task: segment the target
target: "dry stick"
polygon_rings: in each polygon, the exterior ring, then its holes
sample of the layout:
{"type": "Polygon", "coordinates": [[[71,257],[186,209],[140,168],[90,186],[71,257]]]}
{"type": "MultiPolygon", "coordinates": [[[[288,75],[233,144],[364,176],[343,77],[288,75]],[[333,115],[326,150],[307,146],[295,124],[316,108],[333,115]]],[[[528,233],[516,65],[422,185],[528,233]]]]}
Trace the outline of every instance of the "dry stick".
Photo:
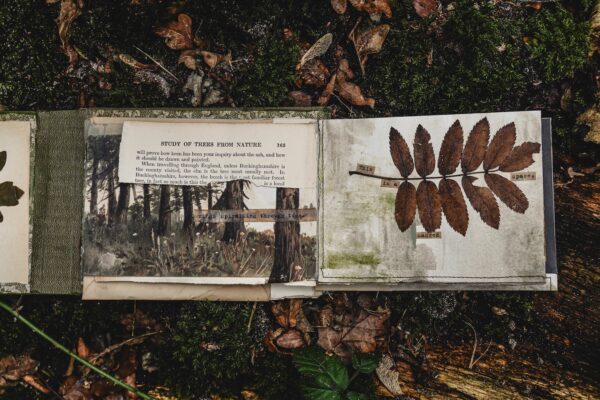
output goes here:
{"type": "Polygon", "coordinates": [[[247,326],[247,332],[245,333],[249,334],[251,330],[253,318],[257,307],[257,302],[254,302],[249,319],[247,326]]]}
{"type": "Polygon", "coordinates": [[[151,336],[162,333],[162,331],[153,331],[155,332],[150,332],[134,337],[128,339],[119,343],[110,346],[105,349],[93,357],[89,359],[90,363],[94,364],[102,357],[123,347],[133,343],[136,344],[140,341],[142,341],[151,336]]]}
{"type": "Polygon", "coordinates": [[[135,48],[151,60],[160,68],[170,75],[172,77],[178,82],[179,82],[179,79],[171,72],[167,69],[159,62],[147,53],[140,49],[139,47],[135,46],[134,45],[135,48]]]}
{"type": "Polygon", "coordinates": [[[453,177],[468,176],[479,174],[485,174],[499,171],[499,169],[492,169],[494,170],[472,172],[468,173],[462,173],[450,175],[440,176],[428,176],[424,178],[420,177],[411,178],[395,177],[388,177],[356,171],[349,171],[349,175],[357,175],[379,179],[394,181],[406,181],[423,180],[440,179],[444,179],[453,177]]]}
{"type": "Polygon", "coordinates": [[[0,308],[2,308],[12,315],[17,319],[27,326],[34,332],[39,335],[55,347],[81,363],[95,372],[108,380],[145,400],[156,400],[156,399],[123,382],[107,373],[71,351],[51,337],[49,336],[39,328],[2,301],[0,301],[0,308]]]}

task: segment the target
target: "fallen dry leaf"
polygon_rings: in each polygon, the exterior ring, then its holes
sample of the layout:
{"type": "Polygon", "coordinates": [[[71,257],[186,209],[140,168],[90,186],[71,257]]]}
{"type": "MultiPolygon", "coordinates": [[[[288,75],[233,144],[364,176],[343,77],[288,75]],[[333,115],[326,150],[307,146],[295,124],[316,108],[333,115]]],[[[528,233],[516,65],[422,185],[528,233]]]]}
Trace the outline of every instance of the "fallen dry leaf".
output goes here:
{"type": "Polygon", "coordinates": [[[304,85],[318,87],[326,86],[325,85],[330,77],[330,71],[320,59],[313,59],[304,64],[300,69],[299,73],[300,77],[299,87],[304,85]]]}
{"type": "Polygon", "coordinates": [[[366,106],[374,108],[375,104],[375,100],[364,96],[360,87],[353,83],[338,79],[338,92],[342,98],[357,106],[366,106]]]}
{"type": "Polygon", "coordinates": [[[360,64],[363,76],[365,73],[365,65],[370,54],[375,54],[381,51],[384,42],[390,29],[390,25],[386,24],[382,24],[370,28],[360,29],[357,27],[350,32],[349,38],[354,45],[360,64]]]}
{"type": "Polygon", "coordinates": [[[584,139],[586,141],[595,143],[600,145],[600,112],[597,107],[592,107],[587,110],[577,118],[577,122],[581,124],[585,124],[589,126],[590,130],[586,135],[584,139]]]}
{"type": "Polygon", "coordinates": [[[172,49],[179,50],[192,49],[196,43],[199,45],[200,39],[192,36],[192,19],[186,14],[183,13],[178,15],[177,20],[169,22],[166,26],[156,30],[156,34],[164,38],[166,45],[172,49]]]}
{"type": "Polygon", "coordinates": [[[288,95],[293,101],[295,106],[302,107],[308,107],[312,104],[312,100],[311,96],[304,92],[300,90],[296,90],[288,93],[288,95]]]}
{"type": "Polygon", "coordinates": [[[333,39],[333,35],[331,33],[327,33],[320,38],[305,52],[300,61],[300,67],[302,67],[305,63],[322,55],[325,54],[331,45],[333,39]]]}
{"type": "MultiPolygon", "coordinates": [[[[329,326],[323,325],[318,328],[318,339],[317,344],[327,351],[332,352],[341,357],[346,358],[350,356],[352,350],[360,352],[374,352],[382,341],[386,333],[386,322],[390,315],[390,311],[386,308],[373,306],[370,296],[361,296],[368,301],[359,307],[359,301],[354,302],[350,302],[350,307],[343,306],[337,307],[333,315],[333,323],[329,326]],[[363,307],[367,303],[369,307],[363,307]]],[[[327,316],[320,316],[320,319],[327,319],[331,318],[331,309],[323,307],[321,313],[326,312],[327,316]]]]}
{"type": "Polygon", "coordinates": [[[437,13],[438,8],[439,4],[438,0],[413,0],[413,6],[417,15],[423,18],[426,18],[437,13]]]}
{"type": "Polygon", "coordinates": [[[389,391],[392,396],[401,396],[402,392],[401,387],[399,382],[400,376],[398,372],[396,371],[394,361],[389,355],[383,355],[383,356],[376,370],[376,374],[379,380],[385,388],[389,391]]]}
{"type": "Polygon", "coordinates": [[[364,11],[371,15],[379,14],[383,14],[388,18],[392,18],[392,12],[390,2],[389,0],[349,0],[353,7],[360,11],[364,11]]]}
{"type": "Polygon", "coordinates": [[[181,52],[179,57],[178,59],[178,63],[183,64],[189,69],[194,70],[194,71],[198,69],[198,65],[196,57],[199,53],[200,52],[196,49],[191,49],[193,50],[185,50],[181,52]]]}
{"type": "Polygon", "coordinates": [[[198,70],[198,73],[194,72],[190,73],[187,79],[186,83],[183,88],[184,91],[191,91],[192,93],[191,103],[193,107],[199,107],[202,102],[202,85],[204,73],[200,70],[198,70]]]}
{"type": "Polygon", "coordinates": [[[57,21],[59,38],[61,43],[61,48],[67,56],[69,60],[69,65],[68,70],[73,69],[79,58],[78,54],[74,47],[70,43],[70,32],[73,21],[81,14],[81,10],[83,6],[83,0],[62,0],[60,6],[60,12],[57,21]]]}
{"type": "Polygon", "coordinates": [[[145,64],[140,62],[130,55],[122,53],[118,55],[119,60],[125,64],[135,69],[148,69],[152,70],[157,68],[156,65],[150,64],[145,64]]]}
{"type": "Polygon", "coordinates": [[[347,10],[347,0],[331,0],[331,5],[335,12],[339,14],[344,14],[347,10]]]}
{"type": "Polygon", "coordinates": [[[292,328],[296,327],[298,315],[302,308],[303,300],[301,299],[288,299],[286,300],[274,302],[271,309],[274,316],[278,324],[284,328],[292,328]]]}
{"type": "Polygon", "coordinates": [[[331,76],[331,77],[325,88],[319,98],[317,102],[320,106],[325,106],[329,101],[333,93],[335,88],[336,80],[337,76],[335,74],[331,76]]]}
{"type": "Polygon", "coordinates": [[[301,332],[295,329],[291,329],[284,333],[276,339],[276,345],[284,349],[297,349],[305,346],[305,342],[303,336],[301,332]]]}
{"type": "Polygon", "coordinates": [[[207,51],[202,51],[199,53],[203,56],[203,61],[212,69],[220,63],[222,62],[229,63],[231,62],[231,53],[225,54],[219,54],[207,51]]]}

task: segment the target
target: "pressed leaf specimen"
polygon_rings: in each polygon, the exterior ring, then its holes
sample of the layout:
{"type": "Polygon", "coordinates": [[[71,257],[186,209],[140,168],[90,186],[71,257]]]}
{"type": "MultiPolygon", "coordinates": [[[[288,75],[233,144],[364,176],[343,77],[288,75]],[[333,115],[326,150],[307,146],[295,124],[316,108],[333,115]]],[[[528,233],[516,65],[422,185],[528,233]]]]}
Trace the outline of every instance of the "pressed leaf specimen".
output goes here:
{"type": "MultiPolygon", "coordinates": [[[[18,205],[20,199],[25,192],[16,186],[10,181],[6,181],[1,183],[0,184],[0,207],[7,207],[14,206],[18,205]]],[[[0,172],[6,164],[7,160],[7,151],[0,151],[0,172]]],[[[3,222],[3,215],[0,210],[0,223],[3,222]]]]}
{"type": "Polygon", "coordinates": [[[357,171],[350,171],[351,175],[362,175],[390,181],[402,181],[397,187],[394,215],[399,229],[404,232],[412,225],[417,211],[423,228],[428,232],[432,232],[441,227],[442,213],[451,227],[465,237],[469,223],[469,218],[465,197],[484,223],[497,230],[500,225],[500,211],[496,198],[503,202],[509,209],[519,213],[525,213],[529,206],[529,202],[525,194],[515,183],[498,173],[521,171],[534,163],[533,154],[540,152],[540,143],[526,142],[516,146],[516,127],[514,123],[507,124],[499,129],[490,141],[490,126],[486,117],[475,124],[469,133],[465,144],[462,125],[459,120],[455,121],[444,136],[437,159],[437,169],[440,176],[432,176],[436,166],[436,158],[429,133],[421,124],[417,128],[414,138],[412,154],[406,141],[398,130],[392,127],[389,133],[389,145],[392,161],[400,173],[400,177],[385,177],[357,171]],[[483,174],[486,186],[480,186],[475,175],[483,174]],[[461,185],[453,179],[461,176],[461,185]],[[415,170],[419,177],[409,177],[415,170]],[[411,181],[421,181],[415,186],[411,181]],[[460,164],[461,172],[456,173],[460,164]]]}

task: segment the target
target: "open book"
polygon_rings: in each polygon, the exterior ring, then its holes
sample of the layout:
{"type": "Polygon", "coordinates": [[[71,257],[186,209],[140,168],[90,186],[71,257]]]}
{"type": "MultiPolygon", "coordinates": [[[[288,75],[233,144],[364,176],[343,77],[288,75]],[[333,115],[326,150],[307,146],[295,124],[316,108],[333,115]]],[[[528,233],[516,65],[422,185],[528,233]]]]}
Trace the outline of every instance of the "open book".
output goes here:
{"type": "Polygon", "coordinates": [[[0,124],[0,292],[81,293],[85,299],[189,299],[266,300],[287,297],[312,297],[331,290],[557,290],[550,124],[538,111],[344,120],[328,120],[324,109],[254,110],[95,110],[1,115],[0,124]]]}

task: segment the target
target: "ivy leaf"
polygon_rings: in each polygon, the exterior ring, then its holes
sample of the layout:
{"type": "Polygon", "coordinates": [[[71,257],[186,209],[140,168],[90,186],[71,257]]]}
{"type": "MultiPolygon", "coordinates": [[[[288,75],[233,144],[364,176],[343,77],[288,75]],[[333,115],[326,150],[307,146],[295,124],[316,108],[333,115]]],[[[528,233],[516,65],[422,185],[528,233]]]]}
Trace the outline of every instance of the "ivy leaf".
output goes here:
{"type": "Polygon", "coordinates": [[[334,390],[318,387],[314,387],[306,385],[303,388],[304,396],[306,399],[313,400],[341,400],[342,398],[340,392],[334,390]]]}
{"type": "Polygon", "coordinates": [[[0,151],[0,171],[3,169],[6,163],[7,157],[7,153],[6,151],[2,151],[1,153],[0,151]]]}
{"type": "Polygon", "coordinates": [[[294,363],[301,373],[313,377],[317,386],[326,389],[330,389],[334,387],[341,391],[345,390],[348,386],[349,382],[348,372],[340,359],[336,356],[327,356],[322,349],[316,347],[312,347],[301,350],[294,355],[294,363]]]}
{"type": "Polygon", "coordinates": [[[380,356],[376,354],[362,353],[356,353],[356,352],[352,354],[352,365],[355,370],[365,374],[369,374],[373,372],[378,367],[380,360],[380,356]]]}
{"type": "Polygon", "coordinates": [[[354,392],[348,392],[347,395],[347,400],[369,400],[370,398],[370,396],[366,394],[354,392]]]}

